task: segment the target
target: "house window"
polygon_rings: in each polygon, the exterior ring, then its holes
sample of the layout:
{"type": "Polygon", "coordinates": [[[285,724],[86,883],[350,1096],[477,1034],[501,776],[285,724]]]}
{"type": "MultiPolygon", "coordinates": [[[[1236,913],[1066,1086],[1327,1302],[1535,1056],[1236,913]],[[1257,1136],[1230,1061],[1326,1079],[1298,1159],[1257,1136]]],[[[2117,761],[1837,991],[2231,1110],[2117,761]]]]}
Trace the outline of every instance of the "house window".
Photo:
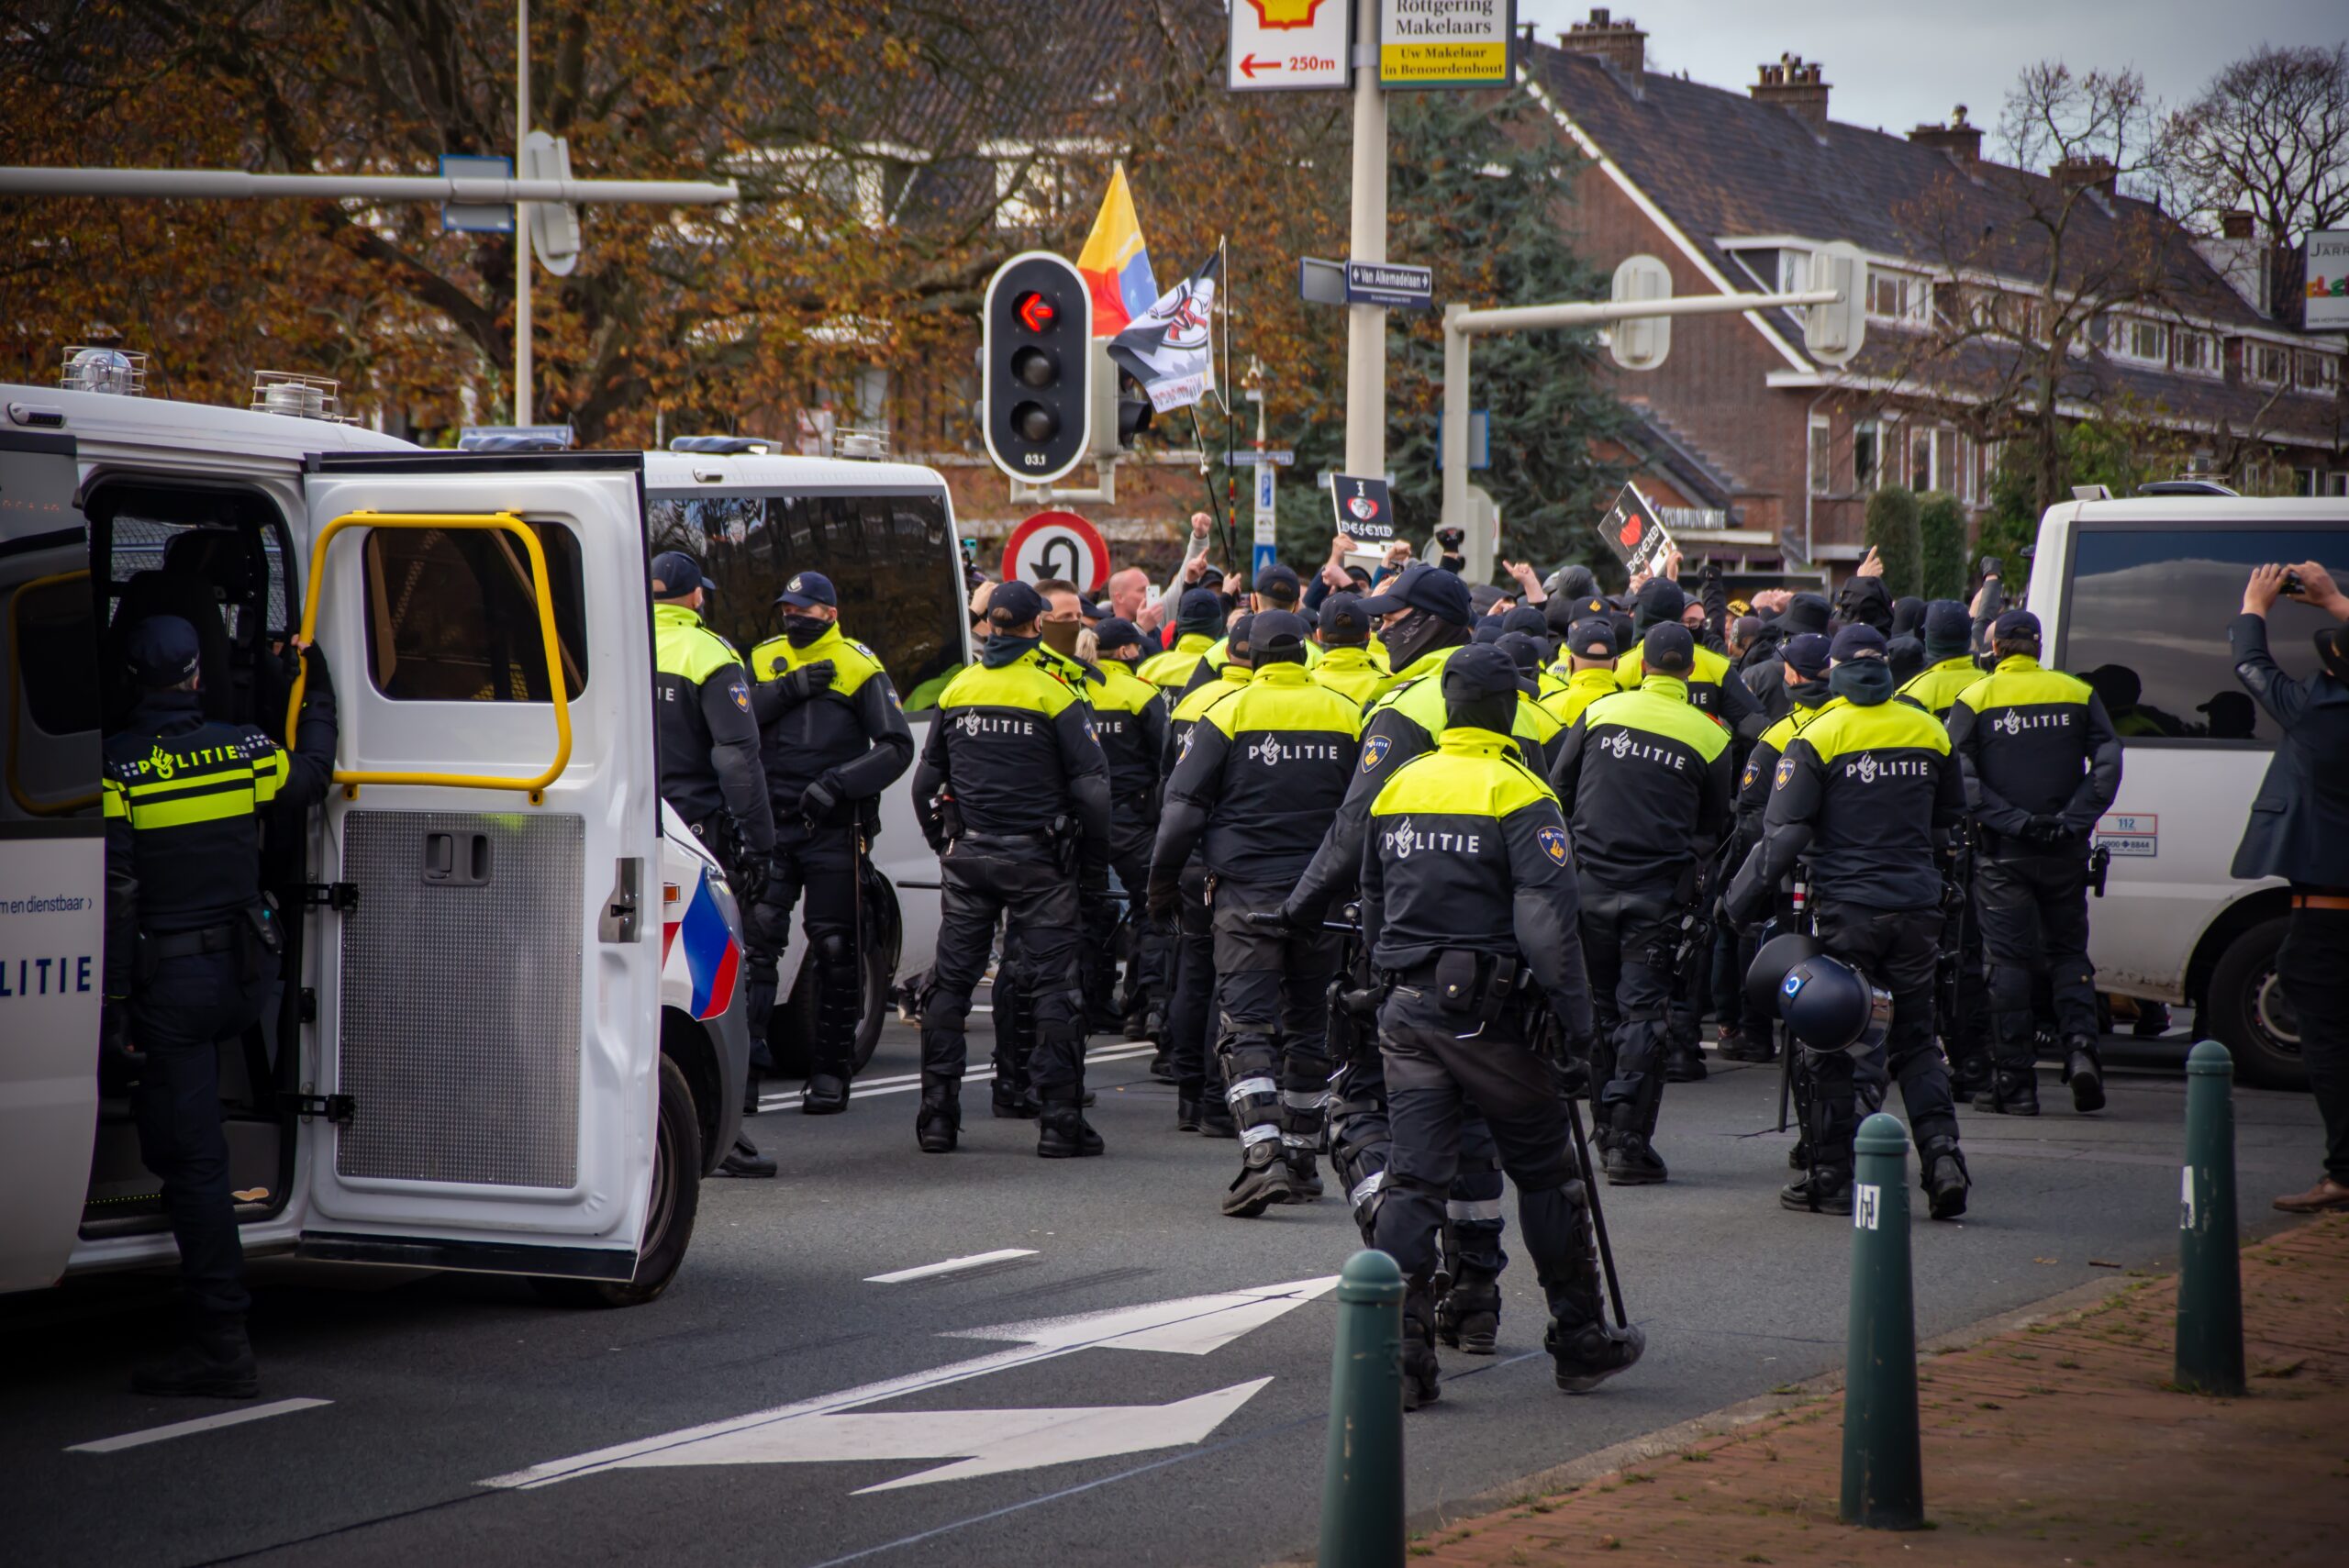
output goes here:
{"type": "Polygon", "coordinates": [[[1929,318],[1932,306],[1932,281],[1917,274],[1871,268],[1868,276],[1868,316],[1875,319],[1908,325],[1921,325],[1929,318]]]}
{"type": "Polygon", "coordinates": [[[2245,346],[2245,379],[2263,385],[2281,385],[2287,383],[2290,374],[2292,356],[2290,350],[2276,344],[2255,340],[2247,340],[2245,346]]]}
{"type": "Polygon", "coordinates": [[[1803,250],[1783,249],[1776,252],[1776,291],[1782,293],[1807,292],[1810,287],[1810,252],[1803,250]]]}
{"type": "Polygon", "coordinates": [[[1875,420],[1864,420],[1855,425],[1853,437],[1854,490],[1865,492],[1876,488],[1883,458],[1883,431],[1875,420]]]}
{"type": "Polygon", "coordinates": [[[2173,332],[2174,363],[2178,371],[2207,375],[2217,375],[2221,368],[2217,334],[2207,331],[2180,328],[2173,332]]]}
{"type": "Polygon", "coordinates": [[[1073,172],[1052,159],[1032,155],[1005,157],[996,164],[996,227],[1002,229],[1033,229],[1052,227],[1067,215],[1074,195],[1073,172]]]}
{"type": "Polygon", "coordinates": [[[2167,362],[2168,331],[2166,324],[2135,317],[2122,317],[2110,339],[2110,350],[2116,358],[2141,364],[2165,366],[2167,362]]]}
{"type": "Polygon", "coordinates": [[[1831,494],[1831,437],[1830,421],[1825,415],[1814,415],[1809,418],[1808,479],[1809,493],[1815,496],[1831,494]]]}
{"type": "Polygon", "coordinates": [[[2303,350],[2298,356],[2297,385],[2304,390],[2329,394],[2337,388],[2339,378],[2339,361],[2332,355],[2303,350]]]}

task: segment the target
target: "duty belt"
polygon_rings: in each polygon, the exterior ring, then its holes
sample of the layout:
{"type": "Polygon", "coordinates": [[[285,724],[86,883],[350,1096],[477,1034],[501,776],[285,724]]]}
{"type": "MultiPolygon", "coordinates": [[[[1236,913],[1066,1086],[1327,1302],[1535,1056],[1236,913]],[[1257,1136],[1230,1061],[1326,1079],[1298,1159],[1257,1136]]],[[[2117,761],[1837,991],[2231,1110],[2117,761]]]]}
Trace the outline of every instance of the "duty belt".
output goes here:
{"type": "Polygon", "coordinates": [[[234,921],[194,930],[161,933],[142,933],[139,940],[146,955],[154,962],[233,951],[238,938],[238,926],[234,921]]]}

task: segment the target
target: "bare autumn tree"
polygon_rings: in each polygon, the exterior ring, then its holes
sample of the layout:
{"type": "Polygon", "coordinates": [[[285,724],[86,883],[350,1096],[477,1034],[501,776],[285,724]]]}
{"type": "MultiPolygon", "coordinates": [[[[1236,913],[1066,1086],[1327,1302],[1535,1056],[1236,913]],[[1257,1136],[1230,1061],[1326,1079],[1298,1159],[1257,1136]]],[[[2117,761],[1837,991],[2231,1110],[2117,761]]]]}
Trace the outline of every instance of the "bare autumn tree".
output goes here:
{"type": "Polygon", "coordinates": [[[2298,269],[2296,250],[2309,231],[2334,227],[2349,217],[2349,42],[2331,48],[2264,46],[2223,69],[2165,127],[2176,188],[2185,209],[2213,228],[2219,213],[2248,209],[2267,250],[2269,298],[2279,303],[2290,297],[2298,269]]]}
{"type": "Polygon", "coordinates": [[[2157,206],[2129,193],[2155,187],[2166,169],[2162,112],[2133,71],[2076,72],[2059,61],[2027,67],[2008,97],[1998,128],[2009,163],[1984,162],[1942,176],[1902,214],[1904,222],[1927,238],[1927,253],[1942,278],[1932,319],[1909,339],[1897,379],[1935,394],[1976,439],[2020,444],[2037,508],[2061,498],[2065,480],[2064,428],[2110,390],[2098,361],[2118,308],[2191,309],[2204,284],[2177,225],[2157,206]]]}

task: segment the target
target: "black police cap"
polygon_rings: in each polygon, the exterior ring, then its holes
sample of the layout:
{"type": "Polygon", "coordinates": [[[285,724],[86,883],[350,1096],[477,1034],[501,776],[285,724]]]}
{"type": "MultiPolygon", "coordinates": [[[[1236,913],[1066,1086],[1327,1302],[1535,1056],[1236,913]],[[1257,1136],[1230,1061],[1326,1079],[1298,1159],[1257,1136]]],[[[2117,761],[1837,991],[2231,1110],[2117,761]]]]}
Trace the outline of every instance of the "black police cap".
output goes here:
{"type": "Polygon", "coordinates": [[[1492,645],[1471,645],[1459,649],[1444,663],[1442,678],[1442,691],[1447,701],[1473,701],[1516,695],[1520,689],[1517,664],[1507,652],[1492,645]]]}
{"type": "Polygon", "coordinates": [[[176,616],[156,615],[142,620],[131,635],[127,650],[132,671],[140,684],[150,689],[162,689],[180,685],[196,673],[200,659],[200,643],[193,624],[176,616]]]}

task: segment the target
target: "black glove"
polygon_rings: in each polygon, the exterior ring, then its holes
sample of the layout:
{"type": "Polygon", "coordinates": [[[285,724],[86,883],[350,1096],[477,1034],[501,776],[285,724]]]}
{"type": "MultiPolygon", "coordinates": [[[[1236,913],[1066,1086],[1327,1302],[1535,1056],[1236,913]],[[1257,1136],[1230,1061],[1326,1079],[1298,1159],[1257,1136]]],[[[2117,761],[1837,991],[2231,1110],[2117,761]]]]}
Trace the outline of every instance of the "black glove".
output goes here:
{"type": "Polygon", "coordinates": [[[1744,897],[1739,897],[1739,884],[1733,883],[1722,900],[1723,913],[1733,926],[1745,933],[1766,912],[1767,892],[1757,878],[1745,887],[1744,897]]]}
{"type": "Polygon", "coordinates": [[[837,672],[834,664],[828,660],[812,662],[770,683],[786,708],[796,706],[821,692],[829,691],[835,682],[837,672]]]}
{"type": "Polygon", "coordinates": [[[2027,843],[2044,848],[2059,847],[2071,835],[2060,817],[2049,814],[2035,814],[2028,820],[2022,835],[2027,843]]]}
{"type": "Polygon", "coordinates": [[[1273,909],[1248,912],[1244,919],[1251,925],[1273,931],[1286,932],[1297,929],[1300,923],[1288,906],[1285,904],[1273,909]]]}
{"type": "Polygon", "coordinates": [[[1579,1098],[1588,1091],[1590,1079],[1588,1046],[1579,1049],[1570,1045],[1561,1056],[1553,1059],[1551,1064],[1558,1086],[1567,1096],[1579,1098]]]}
{"type": "Polygon", "coordinates": [[[319,646],[312,642],[302,650],[302,663],[307,676],[305,691],[306,706],[313,702],[320,702],[329,708],[334,705],[335,690],[327,659],[319,646]]]}
{"type": "Polygon", "coordinates": [[[145,1054],[132,1049],[128,1033],[128,1003],[122,1000],[110,998],[102,1001],[99,1073],[102,1094],[112,1095],[126,1094],[139,1082],[146,1062],[145,1054]]]}
{"type": "MultiPolygon", "coordinates": [[[[826,782],[832,777],[828,773],[805,788],[799,806],[800,816],[812,825],[820,825],[829,818],[840,803],[840,796],[835,784],[826,782]]],[[[822,665],[808,667],[830,669],[828,662],[822,665]]]]}
{"type": "MultiPolygon", "coordinates": [[[[1163,925],[1172,922],[1177,915],[1181,899],[1180,880],[1152,878],[1148,885],[1146,908],[1152,919],[1163,925]]],[[[1252,914],[1251,920],[1258,917],[1252,914]]]]}
{"type": "Polygon", "coordinates": [[[770,862],[765,855],[753,853],[744,855],[729,879],[737,902],[738,910],[748,927],[767,888],[771,874],[770,862]]]}

